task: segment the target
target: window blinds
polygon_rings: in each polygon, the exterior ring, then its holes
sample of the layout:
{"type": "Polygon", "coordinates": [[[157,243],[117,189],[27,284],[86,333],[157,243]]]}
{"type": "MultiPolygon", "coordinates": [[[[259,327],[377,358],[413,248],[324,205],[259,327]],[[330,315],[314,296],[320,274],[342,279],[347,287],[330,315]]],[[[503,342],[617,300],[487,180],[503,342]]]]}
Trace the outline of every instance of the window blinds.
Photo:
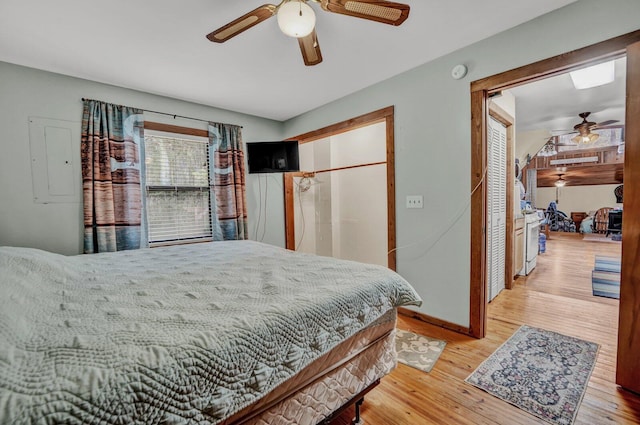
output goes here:
{"type": "Polygon", "coordinates": [[[152,135],[145,135],[147,206],[147,218],[149,229],[149,243],[163,243],[197,239],[210,239],[212,235],[211,229],[208,143],[204,141],[152,135]]]}

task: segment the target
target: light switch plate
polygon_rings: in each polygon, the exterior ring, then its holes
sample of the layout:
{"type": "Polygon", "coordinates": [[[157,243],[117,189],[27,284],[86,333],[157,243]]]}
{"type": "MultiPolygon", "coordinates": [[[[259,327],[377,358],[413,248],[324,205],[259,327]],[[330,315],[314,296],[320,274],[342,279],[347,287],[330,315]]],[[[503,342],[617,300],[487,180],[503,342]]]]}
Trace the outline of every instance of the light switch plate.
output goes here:
{"type": "Polygon", "coordinates": [[[423,208],[423,196],[421,195],[411,195],[406,197],[406,208],[410,209],[419,208],[423,208]]]}

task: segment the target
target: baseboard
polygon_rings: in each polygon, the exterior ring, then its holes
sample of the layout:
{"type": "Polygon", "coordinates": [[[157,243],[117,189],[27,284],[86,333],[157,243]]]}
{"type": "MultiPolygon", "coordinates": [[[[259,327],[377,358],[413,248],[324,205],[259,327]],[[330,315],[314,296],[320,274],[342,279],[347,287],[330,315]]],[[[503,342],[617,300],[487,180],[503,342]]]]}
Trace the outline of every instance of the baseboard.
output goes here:
{"type": "Polygon", "coordinates": [[[466,335],[473,336],[469,328],[433,317],[413,310],[402,307],[398,307],[398,313],[403,315],[417,319],[430,324],[436,326],[459,333],[466,335]]]}

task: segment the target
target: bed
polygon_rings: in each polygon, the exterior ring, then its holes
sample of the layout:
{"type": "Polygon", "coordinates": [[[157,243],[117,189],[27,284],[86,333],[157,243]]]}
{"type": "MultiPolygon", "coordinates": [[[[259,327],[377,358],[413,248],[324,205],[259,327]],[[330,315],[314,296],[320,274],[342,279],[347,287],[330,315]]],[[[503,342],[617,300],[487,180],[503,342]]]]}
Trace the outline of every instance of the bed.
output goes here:
{"type": "Polygon", "coordinates": [[[396,366],[394,336],[396,307],[404,305],[420,305],[421,299],[406,281],[387,268],[298,253],[251,241],[227,241],[88,255],[64,256],[30,248],[0,247],[0,423],[23,424],[45,423],[146,424],[321,424],[347,404],[358,399],[396,366]]]}

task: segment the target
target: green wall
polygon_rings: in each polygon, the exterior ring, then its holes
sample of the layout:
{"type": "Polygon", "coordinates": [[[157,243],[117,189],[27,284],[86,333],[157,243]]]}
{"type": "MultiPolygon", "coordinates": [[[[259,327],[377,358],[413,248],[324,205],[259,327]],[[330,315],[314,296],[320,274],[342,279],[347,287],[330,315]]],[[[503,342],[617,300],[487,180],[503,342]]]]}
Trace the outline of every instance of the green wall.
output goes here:
{"type": "Polygon", "coordinates": [[[398,272],[414,285],[425,301],[419,312],[464,326],[469,326],[470,218],[470,82],[614,37],[640,28],[640,0],[582,0],[445,56],[285,122],[285,135],[291,137],[391,105],[395,106],[396,203],[398,272]],[[405,209],[405,196],[424,194],[425,209],[405,209]],[[452,80],[450,70],[459,63],[467,65],[469,72],[463,80],[452,80]]]}

